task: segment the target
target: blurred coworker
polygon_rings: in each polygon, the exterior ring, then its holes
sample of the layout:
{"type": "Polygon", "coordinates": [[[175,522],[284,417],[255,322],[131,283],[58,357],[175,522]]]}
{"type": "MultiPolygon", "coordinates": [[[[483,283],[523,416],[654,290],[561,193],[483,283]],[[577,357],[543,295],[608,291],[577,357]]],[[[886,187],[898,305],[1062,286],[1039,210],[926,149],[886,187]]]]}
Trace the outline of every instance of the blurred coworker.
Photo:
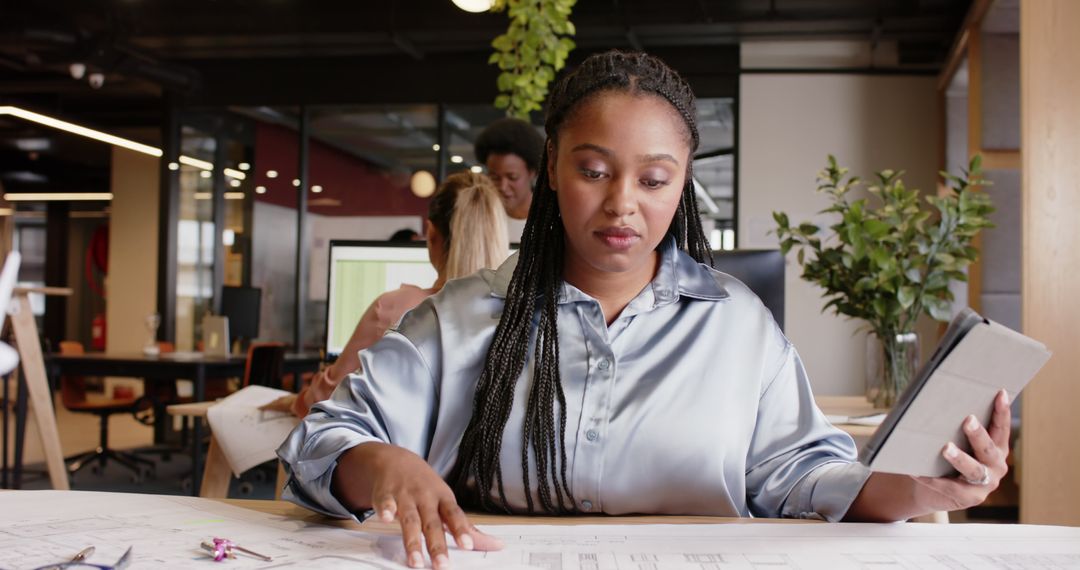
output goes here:
{"type": "Polygon", "coordinates": [[[338,359],[315,376],[310,386],[303,388],[290,407],[295,415],[303,418],[314,403],[328,398],[343,379],[360,368],[359,352],[377,342],[389,328],[397,324],[404,314],[441,289],[448,280],[466,276],[484,268],[496,268],[509,256],[506,223],[496,189],[485,175],[466,172],[449,175],[430,200],[428,217],[425,227],[429,257],[438,274],[436,282],[428,288],[405,284],[399,289],[382,293],[366,310],[338,359]]]}
{"type": "Polygon", "coordinates": [[[394,242],[407,242],[418,241],[423,239],[416,231],[410,228],[403,228],[395,232],[390,236],[389,241],[394,242]]]}
{"type": "Polygon", "coordinates": [[[540,159],[544,149],[544,140],[531,124],[516,118],[502,118],[493,122],[481,132],[475,143],[474,150],[477,160],[485,166],[498,191],[509,219],[508,226],[511,241],[519,242],[532,201],[532,188],[536,178],[540,159]]]}

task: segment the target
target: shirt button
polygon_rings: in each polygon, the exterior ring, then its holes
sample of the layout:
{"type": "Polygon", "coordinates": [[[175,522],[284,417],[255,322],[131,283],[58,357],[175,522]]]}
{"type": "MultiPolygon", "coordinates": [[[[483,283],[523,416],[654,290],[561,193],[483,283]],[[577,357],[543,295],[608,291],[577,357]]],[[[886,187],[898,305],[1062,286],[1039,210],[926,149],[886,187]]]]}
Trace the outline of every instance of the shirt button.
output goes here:
{"type": "Polygon", "coordinates": [[[598,367],[602,370],[607,370],[610,365],[610,361],[606,358],[599,360],[598,367]]]}
{"type": "Polygon", "coordinates": [[[591,511],[593,506],[591,501],[587,500],[583,500],[581,503],[581,506],[584,511],[591,511]]]}
{"type": "Polygon", "coordinates": [[[594,429],[590,429],[586,432],[586,436],[589,441],[596,441],[599,437],[599,433],[594,429]]]}

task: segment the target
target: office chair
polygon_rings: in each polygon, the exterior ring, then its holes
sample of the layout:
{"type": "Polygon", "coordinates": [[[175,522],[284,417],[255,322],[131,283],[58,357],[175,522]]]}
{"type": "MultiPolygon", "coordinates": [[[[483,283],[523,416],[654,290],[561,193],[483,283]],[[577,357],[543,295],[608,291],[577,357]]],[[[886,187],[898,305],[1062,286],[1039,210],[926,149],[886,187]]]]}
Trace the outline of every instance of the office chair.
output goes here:
{"type": "MultiPolygon", "coordinates": [[[[100,423],[100,434],[99,445],[95,450],[82,453],[66,458],[69,473],[73,475],[89,465],[92,471],[102,470],[110,459],[126,467],[134,472],[133,481],[140,482],[146,474],[154,472],[155,466],[154,462],[127,452],[110,449],[108,445],[108,420],[112,414],[134,413],[139,405],[136,397],[98,399],[90,400],[87,396],[86,383],[84,377],[66,375],[61,377],[61,402],[69,411],[98,415],[100,423]]],[[[76,341],[61,341],[60,346],[60,355],[84,355],[83,345],[76,341]]]]}
{"type": "Polygon", "coordinates": [[[283,376],[285,348],[284,343],[270,342],[263,343],[252,343],[249,348],[245,368],[245,372],[242,386],[257,385],[281,389],[283,376]]]}

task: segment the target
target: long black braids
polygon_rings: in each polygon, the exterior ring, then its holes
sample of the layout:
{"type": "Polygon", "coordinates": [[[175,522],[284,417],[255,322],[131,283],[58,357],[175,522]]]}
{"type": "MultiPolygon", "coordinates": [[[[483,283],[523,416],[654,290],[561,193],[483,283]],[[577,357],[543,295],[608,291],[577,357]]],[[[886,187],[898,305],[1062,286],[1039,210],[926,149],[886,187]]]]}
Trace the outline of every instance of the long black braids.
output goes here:
{"type": "MultiPolygon", "coordinates": [[[[539,310],[529,391],[524,418],[521,459],[525,497],[529,514],[535,512],[531,481],[530,454],[535,462],[535,475],[540,506],[544,513],[559,514],[577,511],[567,476],[565,396],[559,371],[557,304],[562,290],[565,236],[556,196],[548,178],[548,153],[542,154],[533,200],[523,234],[516,268],[508,288],[505,304],[476,387],[473,412],[460,444],[457,461],[448,479],[462,505],[474,505],[489,511],[512,512],[505,491],[500,460],[503,434],[510,415],[517,383],[525,368],[535,319],[539,310]]],[[[694,96],[686,82],[660,60],[646,54],[611,51],[591,56],[557,83],[551,93],[545,127],[549,145],[557,145],[559,131],[588,98],[606,91],[659,96],[671,104],[684,121],[691,157],[699,144],[694,96]]],[[[702,228],[692,179],[692,168],[689,163],[682,196],[668,232],[681,248],[699,262],[711,261],[711,251],[702,228]]]]}

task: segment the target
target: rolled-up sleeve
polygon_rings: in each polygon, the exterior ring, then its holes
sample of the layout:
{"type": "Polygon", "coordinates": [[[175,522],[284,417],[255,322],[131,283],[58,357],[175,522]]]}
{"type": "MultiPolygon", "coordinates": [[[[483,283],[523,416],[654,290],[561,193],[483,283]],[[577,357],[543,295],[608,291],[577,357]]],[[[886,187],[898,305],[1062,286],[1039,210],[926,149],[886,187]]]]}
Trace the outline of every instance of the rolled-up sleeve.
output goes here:
{"type": "MultiPolygon", "coordinates": [[[[363,443],[380,442],[401,446],[423,457],[427,454],[439,405],[438,372],[431,367],[431,354],[425,354],[406,335],[396,331],[390,331],[376,344],[360,353],[361,373],[350,376],[338,386],[329,400],[317,403],[306,417],[293,431],[277,451],[290,477],[282,497],[304,507],[327,515],[346,518],[354,516],[331,492],[331,479],[339,457],[348,450],[363,443]]],[[[434,314],[430,307],[423,307],[416,318],[434,321],[434,314]]]]}
{"type": "Polygon", "coordinates": [[[830,424],[815,404],[806,372],[794,347],[787,342],[776,373],[762,390],[754,433],[747,459],[746,479],[750,512],[756,517],[813,518],[837,522],[844,516],[870,474],[867,468],[856,461],[856,450],[852,437],[830,424]]]}

